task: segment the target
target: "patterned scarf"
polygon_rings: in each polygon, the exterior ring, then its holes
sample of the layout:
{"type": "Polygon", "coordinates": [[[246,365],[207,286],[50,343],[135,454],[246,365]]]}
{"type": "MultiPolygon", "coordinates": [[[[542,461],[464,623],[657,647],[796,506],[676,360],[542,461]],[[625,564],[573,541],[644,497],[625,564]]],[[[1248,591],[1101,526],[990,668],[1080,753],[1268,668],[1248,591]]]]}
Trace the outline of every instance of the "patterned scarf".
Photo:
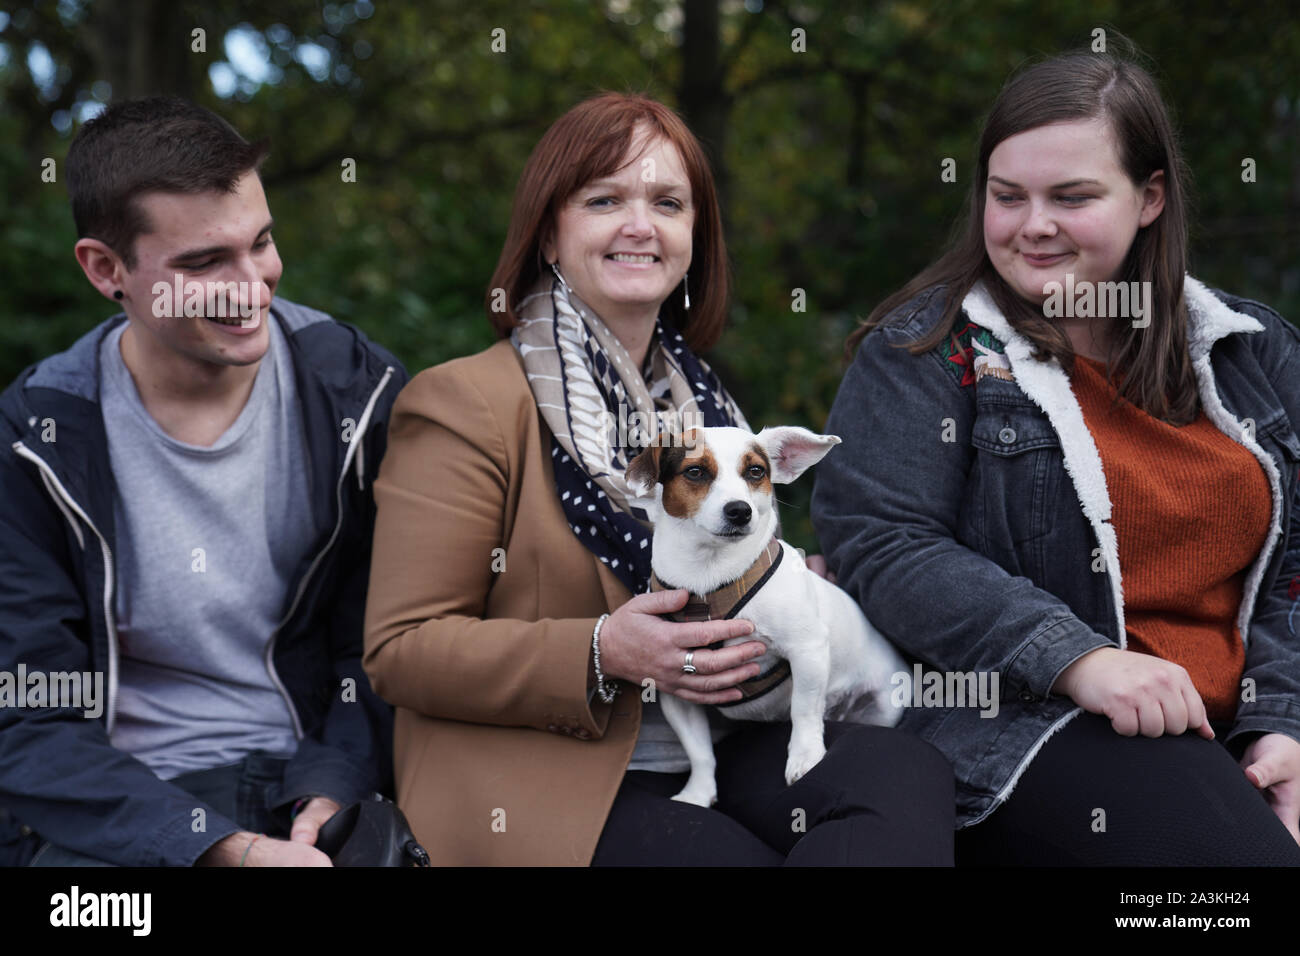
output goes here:
{"type": "Polygon", "coordinates": [[[626,466],[662,430],[676,435],[691,427],[750,426],[711,368],[691,352],[678,332],[658,318],[648,352],[649,374],[639,371],[619,340],[596,314],[558,277],[544,276],[518,306],[519,323],[512,331],[511,342],[520,354],[537,405],[552,435],[551,453],[558,494],[572,532],[636,595],[649,589],[652,526],[646,512],[651,500],[635,498],[625,479],[626,466]]]}

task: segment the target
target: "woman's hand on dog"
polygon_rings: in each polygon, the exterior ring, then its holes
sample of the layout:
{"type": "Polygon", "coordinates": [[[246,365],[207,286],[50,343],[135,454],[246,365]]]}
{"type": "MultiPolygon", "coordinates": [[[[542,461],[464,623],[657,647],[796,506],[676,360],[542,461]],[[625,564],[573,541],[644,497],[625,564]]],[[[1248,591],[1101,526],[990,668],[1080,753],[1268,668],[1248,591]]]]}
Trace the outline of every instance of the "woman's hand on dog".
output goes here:
{"type": "Polygon", "coordinates": [[[599,643],[602,670],[606,676],[622,678],[638,686],[649,677],[659,690],[697,704],[712,705],[729,703],[742,698],[735,685],[760,673],[760,666],[752,661],[766,651],[766,645],[754,639],[714,651],[703,648],[712,643],[753,633],[753,624],[740,619],[678,624],[658,616],[685,607],[689,592],[683,588],[636,595],[611,614],[601,629],[599,643]],[[693,651],[696,674],[685,674],[682,669],[687,652],[693,651]]]}
{"type": "Polygon", "coordinates": [[[1087,712],[1108,716],[1116,733],[1126,736],[1158,737],[1167,734],[1179,735],[1191,728],[1209,740],[1214,737],[1202,700],[1185,669],[1179,665],[1151,655],[1110,647],[1101,647],[1085,654],[1061,672],[1052,688],[1052,693],[1067,696],[1087,712]]]}

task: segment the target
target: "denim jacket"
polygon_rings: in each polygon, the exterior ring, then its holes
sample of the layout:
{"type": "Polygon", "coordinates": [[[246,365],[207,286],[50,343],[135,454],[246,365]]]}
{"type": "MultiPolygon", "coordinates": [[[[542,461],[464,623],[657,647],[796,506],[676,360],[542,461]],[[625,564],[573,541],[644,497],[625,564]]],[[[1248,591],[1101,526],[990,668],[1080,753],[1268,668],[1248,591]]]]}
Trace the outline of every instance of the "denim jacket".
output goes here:
{"type": "MultiPolygon", "coordinates": [[[[916,356],[903,347],[932,330],[944,311],[943,287],[930,288],[899,309],[864,339],[842,383],[825,429],[844,440],[818,467],[811,516],[831,569],[876,627],[927,671],[999,674],[997,715],[975,706],[910,706],[899,725],[937,746],[951,761],[957,777],[957,826],[977,824],[1005,800],[1041,745],[1082,710],[1069,699],[1048,691],[1065,668],[1096,647],[1126,647],[1122,577],[1103,465],[1065,372],[1055,360],[1036,361],[1028,340],[1014,330],[979,283],[963,300],[963,312],[948,343],[916,356]],[[968,366],[982,352],[1011,375],[975,377],[968,366]]],[[[1189,346],[1204,410],[1212,424],[1256,455],[1271,485],[1272,519],[1265,545],[1246,575],[1237,622],[1245,647],[1242,699],[1226,742],[1238,749],[1259,733],[1279,732],[1300,740],[1300,641],[1295,628],[1300,589],[1300,509],[1294,508],[1300,450],[1300,332],[1260,303],[1213,292],[1188,276],[1183,289],[1189,317],[1189,346]]]]}

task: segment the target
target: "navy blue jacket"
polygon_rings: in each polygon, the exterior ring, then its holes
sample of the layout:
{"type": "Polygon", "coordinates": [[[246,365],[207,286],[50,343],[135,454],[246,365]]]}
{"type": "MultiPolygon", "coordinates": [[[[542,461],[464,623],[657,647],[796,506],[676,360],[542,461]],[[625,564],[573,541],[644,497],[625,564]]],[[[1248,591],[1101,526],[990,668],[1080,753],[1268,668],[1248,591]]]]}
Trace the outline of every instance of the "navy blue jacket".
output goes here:
{"type": "MultiPolygon", "coordinates": [[[[114,618],[114,486],[99,398],[99,351],[104,336],[127,319],[120,314],[102,323],[67,350],[27,368],[0,396],[0,671],[102,672],[108,701],[99,719],[88,719],[81,710],[0,707],[0,819],[0,862],[22,862],[32,851],[37,838],[123,866],[192,865],[207,848],[240,828],[109,743],[117,692],[118,654],[114,618]]],[[[303,491],[324,531],[296,572],[290,607],[267,648],[271,675],[289,705],[299,743],[272,807],[287,821],[289,806],[300,797],[325,794],[343,804],[391,789],[391,709],[374,694],[360,663],[374,511],[371,487],[384,451],[391,404],[407,378],[401,363],[358,331],[319,312],[276,298],[270,309],[289,341],[309,452],[312,487],[303,491]]]]}
{"type": "MultiPolygon", "coordinates": [[[[955,766],[959,827],[979,822],[1005,800],[1043,742],[1081,711],[1071,700],[1049,692],[1060,672],[1098,646],[1126,647],[1121,567],[1102,463],[1064,371],[1056,361],[1040,362],[979,285],[963,299],[964,315],[955,326],[956,340],[914,356],[904,347],[932,330],[944,311],[944,289],[932,288],[901,308],[864,339],[841,385],[826,427],[844,442],[818,466],[811,515],[830,568],[879,630],[928,670],[948,674],[998,673],[1001,700],[995,717],[976,705],[912,706],[899,724],[937,746],[955,766]],[[969,365],[981,353],[1010,370],[1012,378],[985,375],[976,384],[969,365]]],[[[1215,293],[1188,276],[1185,286],[1191,355],[1203,406],[1211,423],[1254,453],[1270,483],[1273,513],[1267,542],[1247,573],[1236,623],[1246,647],[1242,694],[1227,742],[1235,747],[1262,733],[1283,733],[1300,741],[1300,645],[1296,616],[1300,585],[1300,508],[1295,507],[1300,457],[1300,332],[1260,303],[1215,293]]]]}

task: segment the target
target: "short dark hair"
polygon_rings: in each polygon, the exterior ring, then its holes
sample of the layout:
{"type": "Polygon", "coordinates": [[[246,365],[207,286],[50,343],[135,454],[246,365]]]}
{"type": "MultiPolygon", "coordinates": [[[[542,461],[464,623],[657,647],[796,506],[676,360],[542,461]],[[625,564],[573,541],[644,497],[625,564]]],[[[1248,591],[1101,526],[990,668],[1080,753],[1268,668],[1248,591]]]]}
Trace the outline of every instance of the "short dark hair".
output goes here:
{"type": "Polygon", "coordinates": [[[151,228],[136,199],[148,192],[197,193],[210,191],[233,192],[237,183],[249,170],[257,170],[270,149],[266,139],[250,145],[230,124],[212,112],[178,97],[150,97],[113,104],[83,125],[68,149],[66,173],[73,215],[79,238],[96,238],[118,253],[128,268],[134,268],[134,243],[137,237],[151,228]]]}

